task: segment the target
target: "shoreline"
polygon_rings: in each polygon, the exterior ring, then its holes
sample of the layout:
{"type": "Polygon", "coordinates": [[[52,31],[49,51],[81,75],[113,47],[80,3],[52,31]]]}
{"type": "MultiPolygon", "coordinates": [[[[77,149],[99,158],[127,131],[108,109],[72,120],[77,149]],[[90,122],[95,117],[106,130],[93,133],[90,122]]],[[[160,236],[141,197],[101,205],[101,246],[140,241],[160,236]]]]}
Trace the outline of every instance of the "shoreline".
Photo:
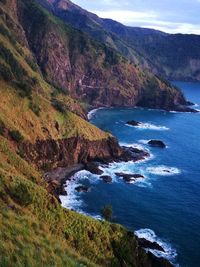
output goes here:
{"type": "Polygon", "coordinates": [[[173,113],[192,113],[192,114],[196,113],[200,113],[200,109],[196,109],[194,108],[200,106],[197,104],[195,104],[190,107],[191,106],[185,105],[183,108],[179,109],[174,109],[170,110],[157,108],[153,108],[147,107],[138,106],[122,107],[112,107],[114,106],[106,107],[107,106],[103,107],[94,108],[88,111],[86,115],[88,120],[89,121],[90,121],[97,111],[103,109],[121,108],[128,109],[145,109],[149,111],[158,111],[173,113]]]}
{"type": "Polygon", "coordinates": [[[87,115],[87,118],[90,122],[91,119],[98,110],[103,109],[108,107],[100,107],[98,108],[94,108],[88,111],[86,117],[87,115]]]}

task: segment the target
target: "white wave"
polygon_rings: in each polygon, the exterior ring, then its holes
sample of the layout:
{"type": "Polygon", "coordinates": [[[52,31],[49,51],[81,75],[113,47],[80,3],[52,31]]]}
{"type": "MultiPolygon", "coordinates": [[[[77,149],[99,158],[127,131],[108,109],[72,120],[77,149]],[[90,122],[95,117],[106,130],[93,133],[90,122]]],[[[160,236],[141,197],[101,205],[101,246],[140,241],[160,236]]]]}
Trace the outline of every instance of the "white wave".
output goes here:
{"type": "Polygon", "coordinates": [[[80,185],[81,185],[81,180],[89,180],[90,184],[93,184],[97,182],[98,181],[98,177],[85,170],[83,170],[78,172],[71,178],[73,179],[66,181],[65,188],[66,192],[67,190],[67,195],[65,196],[59,196],[62,206],[66,208],[75,210],[81,213],[83,213],[81,209],[81,206],[82,208],[84,204],[81,198],[81,194],[77,192],[76,192],[75,188],[80,185]]]}
{"type": "Polygon", "coordinates": [[[120,146],[130,147],[135,148],[142,150],[146,149],[143,147],[145,146],[140,145],[142,144],[134,143],[128,143],[120,142],[120,144],[119,142],[120,146]]]}
{"type": "Polygon", "coordinates": [[[87,116],[88,120],[91,120],[95,113],[99,110],[105,108],[103,107],[99,107],[101,108],[92,109],[92,110],[88,112],[87,116]]]}
{"type": "Polygon", "coordinates": [[[176,111],[169,111],[169,113],[184,113],[186,112],[176,111]]]}
{"type": "Polygon", "coordinates": [[[141,229],[136,231],[135,230],[135,235],[140,238],[143,238],[151,242],[155,242],[160,246],[163,248],[164,252],[162,251],[157,250],[153,249],[146,249],[144,250],[152,252],[155,256],[160,257],[162,257],[168,260],[173,262],[177,256],[177,252],[176,251],[171,245],[171,244],[165,241],[164,241],[158,237],[157,236],[153,230],[149,229],[141,229]]]}
{"type": "MultiPolygon", "coordinates": [[[[151,152],[150,154],[150,150],[142,145],[137,143],[127,143],[121,142],[119,143],[121,147],[122,146],[136,148],[142,150],[144,150],[148,152],[150,156],[138,161],[134,162],[136,164],[143,162],[143,163],[147,161],[151,160],[155,157],[154,156],[151,152]]],[[[132,162],[134,161],[129,161],[132,162]]]]}
{"type": "Polygon", "coordinates": [[[193,103],[195,104],[190,106],[194,107],[199,107],[199,104],[195,103],[193,103]]]}
{"type": "Polygon", "coordinates": [[[149,144],[147,143],[151,140],[149,140],[142,139],[138,141],[139,143],[144,144],[149,144]]]}
{"type": "MultiPolygon", "coordinates": [[[[115,163],[110,163],[109,166],[104,166],[106,167],[101,166],[100,169],[104,172],[103,175],[108,175],[112,177],[112,179],[113,183],[117,183],[122,182],[123,179],[122,178],[115,175],[115,173],[120,173],[120,172],[129,174],[132,173],[138,173],[144,176],[146,178],[136,179],[136,180],[129,183],[130,184],[134,184],[140,187],[147,187],[151,186],[151,185],[146,174],[144,169],[139,166],[134,162],[113,162],[115,163]]],[[[138,161],[137,163],[139,163],[138,161]]]]}
{"type": "Polygon", "coordinates": [[[124,124],[127,126],[132,127],[143,130],[143,129],[146,130],[152,130],[165,131],[170,129],[165,126],[156,125],[149,123],[141,123],[137,126],[133,126],[128,124],[124,124]]]}
{"type": "Polygon", "coordinates": [[[159,166],[155,167],[149,167],[147,168],[147,172],[151,173],[152,174],[163,176],[167,176],[176,175],[181,173],[181,170],[177,169],[179,168],[164,166],[159,166]]]}

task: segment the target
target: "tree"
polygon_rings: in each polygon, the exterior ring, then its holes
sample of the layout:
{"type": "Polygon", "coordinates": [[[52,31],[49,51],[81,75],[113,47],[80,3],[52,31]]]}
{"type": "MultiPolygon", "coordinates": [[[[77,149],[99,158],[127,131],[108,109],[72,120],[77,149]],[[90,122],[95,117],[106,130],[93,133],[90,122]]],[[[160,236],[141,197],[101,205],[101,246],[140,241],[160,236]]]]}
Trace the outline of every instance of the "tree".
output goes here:
{"type": "Polygon", "coordinates": [[[109,221],[112,219],[113,211],[112,206],[110,205],[106,205],[102,207],[101,210],[102,217],[106,220],[109,221]]]}

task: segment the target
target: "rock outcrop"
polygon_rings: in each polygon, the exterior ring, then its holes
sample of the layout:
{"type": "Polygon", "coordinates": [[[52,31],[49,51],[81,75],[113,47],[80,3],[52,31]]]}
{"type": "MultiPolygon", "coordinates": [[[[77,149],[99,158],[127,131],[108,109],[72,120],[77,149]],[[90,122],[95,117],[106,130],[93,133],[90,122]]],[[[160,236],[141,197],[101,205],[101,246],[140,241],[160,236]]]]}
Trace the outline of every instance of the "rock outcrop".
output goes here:
{"type": "MultiPolygon", "coordinates": [[[[19,21],[23,28],[30,48],[34,55],[41,70],[49,82],[64,89],[73,97],[82,101],[87,101],[91,107],[109,106],[134,106],[139,105],[154,108],[160,108],[168,110],[183,110],[186,103],[184,97],[180,91],[159,78],[137,66],[124,58],[113,49],[94,41],[89,36],[74,29],[67,24],[63,25],[58,19],[55,24],[51,18],[52,15],[35,5],[33,0],[24,5],[18,4],[19,21]],[[65,31],[62,30],[65,26],[65,31]]],[[[189,111],[189,107],[184,111],[189,111]]]]}
{"type": "Polygon", "coordinates": [[[133,120],[129,121],[125,124],[127,124],[131,126],[139,126],[142,124],[140,122],[133,120]]]}
{"type": "Polygon", "coordinates": [[[140,174],[129,174],[121,172],[122,173],[115,173],[116,176],[123,178],[123,180],[127,183],[135,182],[137,179],[144,179],[144,176],[140,174]]]}
{"type": "Polygon", "coordinates": [[[111,183],[112,181],[112,177],[107,175],[103,175],[99,177],[101,178],[99,179],[101,179],[106,183],[111,183]]]}
{"type": "Polygon", "coordinates": [[[151,140],[147,142],[149,143],[148,144],[152,146],[163,148],[166,148],[166,146],[164,142],[160,140],[151,140]]]}
{"type": "Polygon", "coordinates": [[[39,140],[34,144],[26,142],[21,145],[21,149],[24,151],[25,157],[29,162],[33,163],[41,169],[47,170],[54,169],[58,167],[64,167],[71,166],[78,163],[86,163],[95,160],[99,161],[104,160],[109,162],[118,159],[122,159],[124,154],[129,154],[123,150],[119,145],[117,141],[114,137],[108,137],[110,138],[94,141],[90,141],[82,138],[76,137],[60,140],[39,140]]]}

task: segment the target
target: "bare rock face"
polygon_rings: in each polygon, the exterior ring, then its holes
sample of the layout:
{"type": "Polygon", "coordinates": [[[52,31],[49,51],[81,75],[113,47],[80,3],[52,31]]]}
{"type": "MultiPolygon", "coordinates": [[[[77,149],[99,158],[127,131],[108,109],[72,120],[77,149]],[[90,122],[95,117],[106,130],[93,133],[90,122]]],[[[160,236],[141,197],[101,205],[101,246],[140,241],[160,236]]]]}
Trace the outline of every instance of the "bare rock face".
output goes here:
{"type": "MultiPolygon", "coordinates": [[[[25,33],[28,44],[32,51],[42,72],[49,82],[69,92],[71,96],[82,101],[87,101],[92,107],[107,106],[105,107],[116,106],[134,106],[138,105],[155,108],[162,108],[168,110],[174,110],[183,109],[186,102],[181,92],[169,85],[163,82],[152,74],[146,73],[142,70],[121,57],[116,51],[110,48],[94,42],[89,36],[79,32],[69,26],[65,25],[65,30],[63,30],[63,24],[53,23],[44,12],[34,12],[34,6],[26,7],[21,6],[18,11],[19,17],[19,22],[22,26],[25,33]]],[[[71,7],[72,3],[64,0],[58,1],[49,0],[50,6],[58,5],[58,8],[64,11],[71,7]]],[[[186,111],[189,111],[189,106],[186,111]]]]}
{"type": "Polygon", "coordinates": [[[115,138],[111,137],[97,141],[90,141],[82,138],[75,137],[62,140],[45,140],[47,141],[38,140],[35,144],[27,143],[22,144],[22,149],[24,150],[27,160],[35,164],[41,169],[52,169],[58,167],[62,167],[71,166],[78,163],[85,163],[89,162],[93,160],[104,160],[111,161],[116,158],[119,158],[123,153],[123,149],[119,145],[115,138]]]}

